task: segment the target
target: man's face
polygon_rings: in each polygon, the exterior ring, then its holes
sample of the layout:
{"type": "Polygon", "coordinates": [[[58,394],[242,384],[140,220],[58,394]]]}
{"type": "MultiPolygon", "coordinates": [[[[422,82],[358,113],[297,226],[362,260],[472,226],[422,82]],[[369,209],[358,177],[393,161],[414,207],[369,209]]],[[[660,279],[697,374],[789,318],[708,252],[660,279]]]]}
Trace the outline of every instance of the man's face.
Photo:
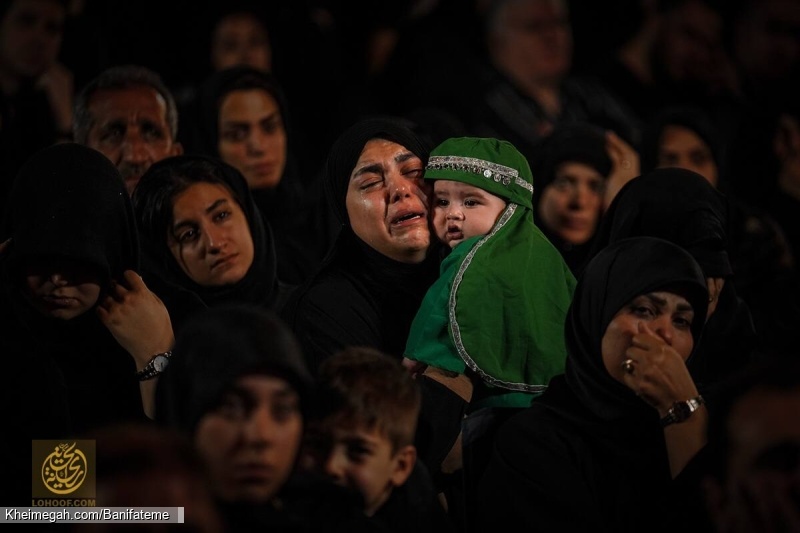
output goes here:
{"type": "Polygon", "coordinates": [[[352,231],[363,241],[386,257],[403,263],[421,263],[425,258],[430,242],[430,232],[427,219],[429,202],[430,186],[422,179],[424,168],[421,159],[399,144],[384,139],[373,139],[366,144],[352,173],[346,197],[346,207],[352,231]]]}
{"type": "Polygon", "coordinates": [[[88,136],[87,145],[103,153],[116,165],[124,180],[130,195],[142,175],[152,164],[168,157],[181,154],[182,150],[181,145],[173,140],[167,119],[167,106],[165,100],[154,88],[143,86],[120,89],[98,90],[89,99],[89,112],[92,118],[92,123],[88,136]]]}
{"type": "Polygon", "coordinates": [[[56,60],[60,48],[65,12],[64,7],[54,0],[13,0],[5,16],[0,22],[0,70],[9,71],[12,75],[28,78],[34,78],[44,73],[56,60]]]}

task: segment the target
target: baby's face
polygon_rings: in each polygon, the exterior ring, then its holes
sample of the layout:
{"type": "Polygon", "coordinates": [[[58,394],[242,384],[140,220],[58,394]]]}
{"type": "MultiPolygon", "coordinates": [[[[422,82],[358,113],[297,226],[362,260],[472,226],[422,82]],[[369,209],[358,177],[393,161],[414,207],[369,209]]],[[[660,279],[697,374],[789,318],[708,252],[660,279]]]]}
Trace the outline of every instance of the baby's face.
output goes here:
{"type": "Polygon", "coordinates": [[[458,244],[469,238],[489,233],[506,206],[505,200],[477,187],[461,182],[446,180],[435,180],[434,185],[434,195],[433,224],[437,237],[452,249],[458,244]]]}

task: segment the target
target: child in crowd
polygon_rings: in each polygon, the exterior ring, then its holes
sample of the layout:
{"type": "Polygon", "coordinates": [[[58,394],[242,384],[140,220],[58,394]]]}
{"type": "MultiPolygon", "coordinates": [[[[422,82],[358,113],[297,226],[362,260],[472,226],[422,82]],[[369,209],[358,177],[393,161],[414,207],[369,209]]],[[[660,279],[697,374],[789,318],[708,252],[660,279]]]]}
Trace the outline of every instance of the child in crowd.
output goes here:
{"type": "Polygon", "coordinates": [[[441,265],[440,276],[428,292],[411,327],[403,363],[421,376],[425,400],[422,407],[421,430],[432,433],[427,437],[429,449],[420,450],[425,461],[435,473],[446,463],[456,463],[450,470],[458,470],[460,461],[457,441],[465,414],[475,413],[475,432],[464,430],[464,450],[478,436],[490,447],[492,428],[518,408],[526,408],[534,397],[545,390],[550,378],[565,371],[564,321],[576,281],[559,253],[534,223],[532,212],[533,177],[528,162],[512,144],[492,138],[449,138],[432,151],[424,177],[434,183],[432,224],[437,237],[452,249],[441,265]],[[448,402],[443,385],[462,400],[460,410],[457,402],[448,402]]]}
{"type": "Polygon", "coordinates": [[[304,463],[307,467],[325,474],[338,484],[360,492],[364,502],[364,512],[374,523],[393,531],[417,531],[435,525],[438,531],[448,531],[452,529],[445,512],[438,500],[429,476],[423,465],[418,463],[414,440],[421,401],[419,386],[398,361],[375,349],[363,347],[349,347],[329,358],[320,367],[317,388],[317,408],[310,422],[304,463]]]}

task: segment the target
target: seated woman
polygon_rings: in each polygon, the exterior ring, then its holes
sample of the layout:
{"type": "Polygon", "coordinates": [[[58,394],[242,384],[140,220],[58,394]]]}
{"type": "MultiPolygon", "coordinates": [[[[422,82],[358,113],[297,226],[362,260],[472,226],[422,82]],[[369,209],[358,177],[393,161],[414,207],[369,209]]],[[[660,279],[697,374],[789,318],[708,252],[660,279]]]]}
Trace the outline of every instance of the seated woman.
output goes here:
{"type": "Polygon", "coordinates": [[[552,379],[546,392],[499,429],[492,457],[479,488],[480,519],[485,526],[496,522],[498,515],[529,530],[625,532],[652,531],[666,519],[661,506],[668,510],[675,481],[705,444],[706,409],[686,366],[702,332],[709,298],[702,270],[689,254],[677,246],[660,239],[641,237],[617,241],[591,260],[579,280],[564,330],[568,354],[565,373],[552,379]]]}
{"type": "Polygon", "coordinates": [[[303,156],[301,140],[294,134],[288,104],[280,85],[273,75],[249,67],[240,66],[224,69],[214,74],[203,84],[199,105],[199,150],[206,155],[219,158],[242,173],[262,214],[273,229],[278,257],[278,272],[280,279],[289,283],[298,284],[308,278],[321,261],[332,239],[321,189],[315,184],[318,168],[303,168],[307,162],[303,156]]]}
{"type": "Polygon", "coordinates": [[[306,415],[310,405],[313,384],[296,340],[286,325],[271,312],[251,306],[235,305],[208,309],[194,316],[177,335],[172,363],[160,380],[157,389],[156,420],[190,438],[204,466],[208,481],[228,531],[254,531],[260,528],[297,531],[314,531],[360,515],[359,500],[331,484],[299,475],[295,470],[303,435],[306,415]]]}
{"type": "Polygon", "coordinates": [[[531,164],[536,183],[534,190],[533,213],[536,224],[559,251],[573,273],[578,272],[586,259],[603,210],[603,196],[606,182],[612,171],[612,161],[606,150],[606,137],[603,130],[587,123],[562,124],[545,140],[540,144],[537,152],[538,156],[531,164]]]}
{"type": "MultiPolygon", "coordinates": [[[[139,249],[132,207],[119,172],[101,153],[78,144],[63,143],[38,151],[20,170],[12,190],[8,213],[0,232],[0,240],[5,243],[0,254],[0,349],[8,375],[3,388],[2,417],[14,432],[3,444],[21,448],[8,457],[20,457],[30,453],[31,438],[84,438],[89,431],[120,421],[145,420],[141,392],[149,400],[154,380],[138,381],[136,375],[154,356],[170,350],[174,338],[170,316],[160,298],[150,291],[137,273],[139,266],[139,249]]],[[[30,478],[29,465],[18,479],[15,471],[7,475],[28,502],[32,492],[24,489],[30,478]]],[[[13,470],[22,465],[20,461],[10,461],[13,470]]]]}
{"type": "Polygon", "coordinates": [[[790,248],[786,234],[778,222],[771,214],[750,205],[734,194],[729,184],[728,167],[725,163],[722,137],[704,110],[689,106],[666,108],[651,120],[644,131],[641,162],[643,173],[657,168],[678,167],[697,172],[718,190],[726,195],[728,218],[728,248],[733,276],[731,281],[740,296],[750,307],[762,349],[767,351],[784,350],[794,345],[794,325],[800,317],[800,282],[793,269],[796,265],[797,259],[790,248]]]}
{"type": "Polygon", "coordinates": [[[248,303],[272,309],[280,307],[285,291],[276,276],[276,257],[271,230],[261,217],[242,175],[232,167],[216,160],[199,156],[178,156],[157,162],[143,175],[133,194],[133,202],[149,265],[145,266],[166,281],[184,288],[196,294],[210,307],[226,303],[248,303]]]}
{"type": "Polygon", "coordinates": [[[691,365],[692,376],[705,394],[712,394],[711,389],[751,359],[756,343],[756,335],[749,307],[738,295],[735,285],[729,281],[734,276],[728,253],[728,211],[725,196],[700,175],[692,171],[679,168],[663,168],[651,171],[627,183],[619,192],[603,218],[593,245],[592,255],[618,240],[639,236],[650,236],[664,239],[680,246],[689,252],[703,269],[708,284],[709,300],[705,332],[696,351],[704,356],[691,365]]]}

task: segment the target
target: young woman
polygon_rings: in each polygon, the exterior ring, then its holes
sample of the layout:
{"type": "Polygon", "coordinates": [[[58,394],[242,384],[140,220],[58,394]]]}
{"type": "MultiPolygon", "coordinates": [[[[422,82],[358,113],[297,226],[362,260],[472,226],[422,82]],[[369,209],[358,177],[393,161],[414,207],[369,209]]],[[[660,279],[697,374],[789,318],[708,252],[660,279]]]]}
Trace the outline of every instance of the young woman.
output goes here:
{"type": "Polygon", "coordinates": [[[652,531],[680,512],[668,517],[658,513],[661,508],[686,510],[682,506],[670,507],[675,480],[705,445],[706,410],[687,367],[704,325],[709,296],[702,271],[690,255],[677,246],[660,239],[641,237],[615,242],[589,262],[578,284],[564,329],[568,355],[565,374],[552,379],[546,392],[499,430],[493,455],[479,490],[482,522],[487,525],[500,518],[541,530],[652,531]]]}
{"type": "Polygon", "coordinates": [[[213,159],[199,156],[179,156],[164,160],[152,166],[142,178],[133,195],[133,202],[148,262],[146,266],[166,281],[196,293],[209,307],[227,303],[248,303],[276,310],[281,304],[282,290],[276,275],[276,258],[270,227],[263,221],[242,175],[229,165],[213,159]]]}

